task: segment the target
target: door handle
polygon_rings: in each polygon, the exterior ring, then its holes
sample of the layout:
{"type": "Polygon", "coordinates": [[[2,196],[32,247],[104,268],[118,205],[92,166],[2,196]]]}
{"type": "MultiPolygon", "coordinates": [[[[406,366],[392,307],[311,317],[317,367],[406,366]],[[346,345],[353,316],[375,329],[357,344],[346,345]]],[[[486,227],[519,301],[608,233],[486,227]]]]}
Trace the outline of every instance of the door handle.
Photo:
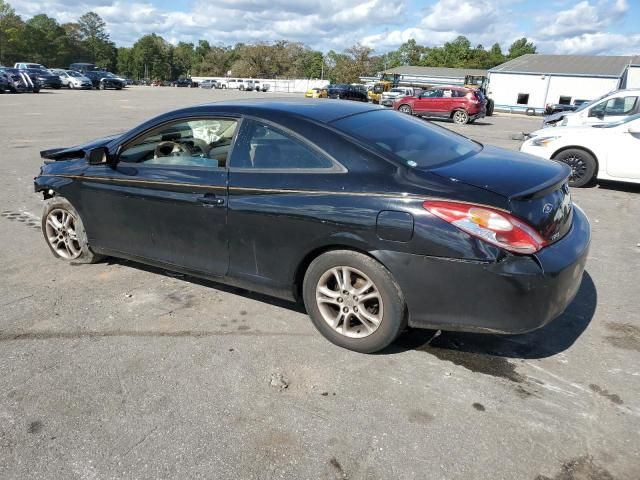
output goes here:
{"type": "Polygon", "coordinates": [[[212,194],[208,193],[196,198],[201,203],[205,205],[217,206],[221,206],[224,205],[225,201],[223,197],[218,197],[214,194],[212,194]]]}

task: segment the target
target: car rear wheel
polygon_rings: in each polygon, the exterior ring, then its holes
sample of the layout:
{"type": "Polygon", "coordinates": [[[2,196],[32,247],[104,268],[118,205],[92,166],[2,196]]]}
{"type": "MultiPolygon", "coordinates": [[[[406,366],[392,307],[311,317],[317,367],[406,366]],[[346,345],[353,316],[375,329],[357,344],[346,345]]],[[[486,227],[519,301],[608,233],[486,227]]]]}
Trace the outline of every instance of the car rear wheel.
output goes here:
{"type": "Polygon", "coordinates": [[[86,232],[79,214],[67,199],[58,196],[47,199],[42,217],[41,224],[45,240],[55,257],[74,263],[84,264],[97,262],[104,257],[91,251],[88,244],[86,232]]]}
{"type": "Polygon", "coordinates": [[[303,288],[303,297],[307,312],[315,326],[329,341],[341,347],[363,353],[371,353],[381,350],[393,342],[406,326],[407,319],[405,302],[401,290],[388,270],[375,260],[361,253],[347,250],[336,250],[321,255],[311,262],[305,274],[303,288]]]}
{"type": "Polygon", "coordinates": [[[452,116],[453,122],[460,125],[469,123],[469,116],[466,111],[462,110],[456,110],[453,114],[452,116]]]}
{"type": "Polygon", "coordinates": [[[568,183],[572,187],[582,187],[591,183],[594,179],[597,167],[597,162],[593,155],[586,151],[581,149],[567,149],[555,156],[554,160],[564,163],[571,168],[571,172],[568,183]]]}
{"type": "Polygon", "coordinates": [[[397,109],[401,112],[407,114],[412,114],[412,109],[410,105],[403,104],[397,109]]]}

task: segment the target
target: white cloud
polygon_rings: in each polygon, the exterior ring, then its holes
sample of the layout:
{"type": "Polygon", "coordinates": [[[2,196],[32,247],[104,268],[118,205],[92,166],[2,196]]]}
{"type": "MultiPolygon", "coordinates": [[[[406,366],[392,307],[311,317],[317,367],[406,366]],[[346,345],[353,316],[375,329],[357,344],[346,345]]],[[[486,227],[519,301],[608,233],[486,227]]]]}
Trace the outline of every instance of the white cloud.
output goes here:
{"type": "Polygon", "coordinates": [[[541,17],[538,22],[541,36],[555,38],[562,38],[573,37],[585,34],[592,34],[600,32],[622,18],[628,10],[627,0],[598,0],[593,2],[583,0],[570,9],[564,10],[556,14],[548,13],[541,17]]]}
{"type": "Polygon", "coordinates": [[[553,41],[548,41],[542,40],[539,44],[544,46],[547,53],[585,55],[599,54],[622,55],[632,55],[637,54],[640,50],[640,34],[629,35],[602,32],[604,33],[589,33],[553,41]]]}
{"type": "Polygon", "coordinates": [[[471,0],[439,0],[434,6],[429,9],[429,14],[422,21],[422,25],[430,30],[442,32],[453,31],[460,31],[470,33],[476,33],[484,31],[487,27],[498,19],[497,2],[495,1],[479,0],[475,1],[471,0]]]}

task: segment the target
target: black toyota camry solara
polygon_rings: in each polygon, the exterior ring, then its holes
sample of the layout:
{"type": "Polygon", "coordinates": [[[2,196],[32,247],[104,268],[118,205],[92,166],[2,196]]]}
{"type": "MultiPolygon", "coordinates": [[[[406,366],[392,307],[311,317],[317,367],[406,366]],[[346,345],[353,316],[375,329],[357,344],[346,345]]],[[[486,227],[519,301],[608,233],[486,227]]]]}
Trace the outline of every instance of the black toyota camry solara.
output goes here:
{"type": "Polygon", "coordinates": [[[590,226],[583,212],[572,203],[567,183],[570,171],[565,165],[483,145],[417,118],[367,104],[329,100],[243,101],[196,106],[166,113],[122,134],[74,147],[42,151],[45,161],[34,187],[47,200],[42,220],[44,236],[54,256],[75,263],[92,263],[105,256],[121,257],[303,303],[314,325],[332,343],[361,352],[375,352],[390,344],[406,327],[520,334],[542,326],[562,313],[579,289],[590,242],[590,226]]]}

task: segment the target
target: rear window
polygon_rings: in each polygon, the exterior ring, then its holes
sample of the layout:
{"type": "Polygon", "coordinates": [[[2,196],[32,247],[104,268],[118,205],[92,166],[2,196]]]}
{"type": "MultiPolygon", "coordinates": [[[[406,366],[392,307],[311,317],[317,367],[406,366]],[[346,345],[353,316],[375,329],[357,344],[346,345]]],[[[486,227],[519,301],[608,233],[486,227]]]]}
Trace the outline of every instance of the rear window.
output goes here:
{"type": "Polygon", "coordinates": [[[432,168],[454,160],[459,160],[482,150],[481,145],[465,137],[412,116],[389,110],[378,110],[350,116],[336,121],[333,125],[360,140],[387,154],[392,154],[398,160],[410,167],[419,168],[432,168]]]}

